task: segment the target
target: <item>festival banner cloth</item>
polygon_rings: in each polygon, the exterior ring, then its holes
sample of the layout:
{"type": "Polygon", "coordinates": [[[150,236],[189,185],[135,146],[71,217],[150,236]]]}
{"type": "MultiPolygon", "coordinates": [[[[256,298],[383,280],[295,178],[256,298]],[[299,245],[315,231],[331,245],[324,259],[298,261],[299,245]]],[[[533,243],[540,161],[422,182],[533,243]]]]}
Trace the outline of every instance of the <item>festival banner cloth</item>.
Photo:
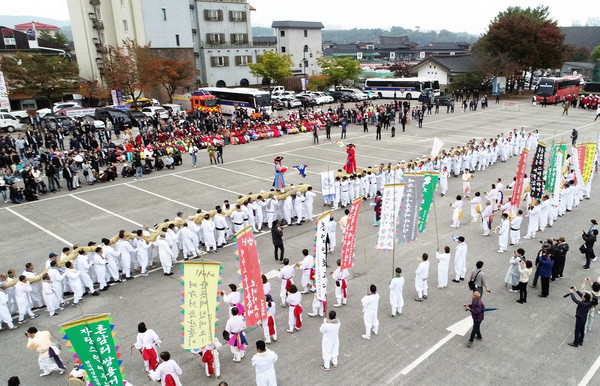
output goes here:
{"type": "Polygon", "coordinates": [[[539,141],[537,148],[531,164],[530,181],[530,194],[532,198],[539,199],[542,197],[544,190],[544,168],[546,148],[545,144],[539,141]]]}
{"type": "MultiPolygon", "coordinates": [[[[581,169],[580,160],[581,159],[580,152],[580,147],[573,147],[571,156],[572,160],[572,168],[574,172],[575,176],[575,185],[577,189],[581,189],[584,185],[583,180],[581,169]]],[[[583,146],[584,150],[585,152],[585,146],[583,146]]]]}
{"type": "Polygon", "coordinates": [[[398,218],[404,192],[405,184],[386,184],[383,189],[382,204],[379,232],[376,246],[378,250],[393,250],[394,238],[397,230],[398,218]]]}
{"type": "Polygon", "coordinates": [[[424,177],[423,183],[422,194],[422,203],[420,208],[419,215],[418,231],[423,232],[425,228],[430,207],[433,200],[433,196],[437,186],[437,182],[439,178],[439,173],[426,173],[424,177]]]}
{"type": "Polygon", "coordinates": [[[554,186],[554,174],[555,166],[554,168],[555,160],[555,156],[557,147],[555,145],[555,140],[553,139],[551,144],[549,158],[549,162],[548,166],[546,170],[545,182],[544,191],[549,194],[553,192],[554,186]]]}
{"type": "Polygon", "coordinates": [[[525,172],[528,158],[528,150],[524,149],[522,152],[519,163],[515,183],[513,189],[511,198],[510,202],[513,207],[517,208],[520,206],[523,189],[523,185],[525,172]]]}
{"type": "Polygon", "coordinates": [[[110,324],[112,320],[107,313],[93,316],[82,318],[74,321],[68,322],[62,325],[61,333],[66,335],[62,338],[67,340],[67,345],[72,347],[71,351],[77,353],[73,358],[78,358],[87,374],[87,380],[96,386],[113,385],[123,385],[123,378],[120,358],[121,354],[117,352],[119,346],[114,346],[117,342],[112,331],[114,325],[110,324]]]}
{"type": "Polygon", "coordinates": [[[326,203],[334,201],[335,195],[335,174],[333,170],[326,172],[320,172],[321,180],[321,188],[323,199],[326,203]]]}
{"type": "Polygon", "coordinates": [[[415,241],[418,233],[418,228],[421,206],[423,198],[423,194],[424,174],[416,173],[406,173],[404,176],[405,185],[404,194],[399,213],[397,232],[397,239],[398,243],[403,243],[415,241]]]}
{"type": "Polygon", "coordinates": [[[555,206],[558,206],[562,198],[562,192],[561,188],[562,182],[562,161],[563,157],[561,152],[557,151],[555,154],[555,169],[554,173],[556,177],[555,180],[554,193],[553,197],[555,206]]]}
{"type": "Polygon", "coordinates": [[[353,200],[348,216],[345,231],[343,237],[341,257],[341,269],[347,269],[352,267],[354,254],[356,234],[356,229],[358,216],[361,206],[363,197],[361,196],[353,200]]]}
{"type": "Polygon", "coordinates": [[[594,163],[596,158],[597,147],[596,143],[586,143],[586,148],[587,146],[582,175],[585,184],[587,185],[590,180],[590,176],[592,175],[594,163]]]}
{"type": "Polygon", "coordinates": [[[246,324],[247,327],[252,327],[266,317],[266,304],[259,259],[256,247],[256,241],[253,234],[251,225],[236,233],[237,251],[240,267],[240,271],[244,300],[246,324]]]}
{"type": "Polygon", "coordinates": [[[182,264],[184,293],[183,294],[183,348],[187,350],[196,349],[200,349],[206,345],[214,342],[217,324],[216,314],[217,306],[217,301],[221,268],[220,263],[214,262],[203,262],[187,261],[182,264]]]}
{"type": "Polygon", "coordinates": [[[585,162],[587,148],[586,144],[583,144],[577,147],[578,162],[579,170],[579,171],[582,177],[585,162]]]}
{"type": "Polygon", "coordinates": [[[327,289],[327,247],[326,242],[327,236],[327,232],[330,222],[330,210],[319,217],[317,221],[315,244],[315,297],[319,300],[326,301],[327,289]]]}

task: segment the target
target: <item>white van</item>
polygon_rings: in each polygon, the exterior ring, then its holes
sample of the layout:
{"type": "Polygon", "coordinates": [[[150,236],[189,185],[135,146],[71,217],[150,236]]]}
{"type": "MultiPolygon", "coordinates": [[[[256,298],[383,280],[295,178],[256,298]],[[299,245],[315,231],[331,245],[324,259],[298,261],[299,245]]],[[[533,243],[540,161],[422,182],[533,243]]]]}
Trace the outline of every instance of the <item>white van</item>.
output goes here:
{"type": "Polygon", "coordinates": [[[13,131],[18,130],[22,128],[20,121],[12,115],[7,113],[1,113],[0,116],[0,130],[9,132],[10,133],[15,132],[13,131]]]}
{"type": "Polygon", "coordinates": [[[182,106],[178,104],[163,104],[162,107],[169,111],[171,111],[172,115],[176,116],[180,116],[183,112],[185,116],[186,114],[184,113],[186,113],[182,106]]]}
{"type": "Polygon", "coordinates": [[[68,102],[58,102],[53,104],[53,111],[51,112],[55,113],[61,110],[69,108],[80,108],[82,107],[79,103],[72,101],[68,102]]]}
{"type": "Polygon", "coordinates": [[[357,89],[353,89],[347,88],[349,89],[342,89],[339,91],[344,91],[350,93],[354,100],[357,101],[361,101],[366,100],[368,99],[368,95],[357,89]]]}

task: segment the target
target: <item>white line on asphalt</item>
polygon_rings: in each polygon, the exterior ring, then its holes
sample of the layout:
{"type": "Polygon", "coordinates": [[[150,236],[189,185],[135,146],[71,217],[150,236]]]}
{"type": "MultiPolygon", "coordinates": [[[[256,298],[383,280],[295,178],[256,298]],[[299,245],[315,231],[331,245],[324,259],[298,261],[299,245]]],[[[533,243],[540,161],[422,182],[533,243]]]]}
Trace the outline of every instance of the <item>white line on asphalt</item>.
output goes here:
{"type": "MultiPolygon", "coordinates": [[[[216,166],[216,168],[234,173],[240,174],[246,176],[258,179],[260,179],[273,182],[273,179],[269,178],[262,177],[239,171],[227,168],[220,166],[216,166]]],[[[246,159],[246,161],[249,160],[251,159],[246,159]]]]}
{"type": "Polygon", "coordinates": [[[232,193],[239,196],[239,195],[243,195],[243,193],[238,192],[223,188],[213,185],[199,181],[186,177],[177,174],[173,174],[173,177],[175,177],[189,181],[199,184],[203,185],[216,189],[232,193]]]}
{"type": "Polygon", "coordinates": [[[586,386],[590,381],[600,367],[600,356],[599,356],[588,371],[587,372],[578,385],[579,386],[586,386]]]}
{"type": "Polygon", "coordinates": [[[7,211],[11,213],[25,221],[35,227],[51,236],[56,239],[60,241],[70,247],[74,245],[75,244],[59,236],[47,229],[36,223],[24,216],[16,212],[10,208],[6,208],[7,211]]]}
{"type": "Polygon", "coordinates": [[[143,225],[127,218],[102,207],[93,203],[83,199],[72,194],[67,195],[82,202],[109,214],[116,217],[133,224],[137,226],[142,227],[143,225]]]}
{"type": "Polygon", "coordinates": [[[180,205],[188,207],[188,208],[197,209],[195,206],[189,205],[173,199],[167,197],[141,188],[130,184],[131,183],[125,183],[124,186],[125,186],[139,190],[146,193],[163,199],[169,201],[176,203],[180,205]]]}

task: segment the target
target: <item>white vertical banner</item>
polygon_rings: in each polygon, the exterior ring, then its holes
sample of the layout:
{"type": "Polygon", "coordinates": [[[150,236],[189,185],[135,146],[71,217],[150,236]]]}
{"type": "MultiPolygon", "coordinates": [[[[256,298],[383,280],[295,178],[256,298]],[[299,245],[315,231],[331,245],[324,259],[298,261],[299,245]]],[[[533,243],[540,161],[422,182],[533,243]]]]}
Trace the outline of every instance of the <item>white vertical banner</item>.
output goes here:
{"type": "Polygon", "coordinates": [[[572,146],[572,152],[571,157],[573,161],[573,167],[575,175],[576,185],[575,184],[576,190],[585,190],[585,185],[581,171],[581,168],[579,154],[579,148],[574,146],[573,148],[572,146]]]}
{"type": "Polygon", "coordinates": [[[335,195],[335,174],[333,170],[329,171],[320,173],[321,179],[321,190],[323,199],[326,204],[333,202],[335,195]]]}
{"type": "Polygon", "coordinates": [[[563,177],[562,168],[563,155],[561,151],[557,150],[555,154],[555,175],[554,198],[554,205],[559,206],[561,199],[562,194],[561,193],[561,189],[563,177]]]}
{"type": "Polygon", "coordinates": [[[378,238],[377,243],[377,250],[392,250],[395,238],[398,216],[404,192],[405,184],[385,184],[383,190],[382,205],[378,238]]]}
{"type": "Polygon", "coordinates": [[[3,73],[4,72],[0,71],[0,107],[7,108],[10,110],[10,103],[8,95],[8,90],[3,73]]]}
{"type": "Polygon", "coordinates": [[[315,248],[315,297],[319,300],[326,301],[327,289],[327,246],[326,244],[327,232],[330,222],[330,210],[319,217],[317,221],[315,248]]]}
{"type": "Polygon", "coordinates": [[[434,141],[432,147],[431,153],[431,157],[436,157],[439,153],[442,148],[444,143],[437,137],[434,137],[434,141]]]}

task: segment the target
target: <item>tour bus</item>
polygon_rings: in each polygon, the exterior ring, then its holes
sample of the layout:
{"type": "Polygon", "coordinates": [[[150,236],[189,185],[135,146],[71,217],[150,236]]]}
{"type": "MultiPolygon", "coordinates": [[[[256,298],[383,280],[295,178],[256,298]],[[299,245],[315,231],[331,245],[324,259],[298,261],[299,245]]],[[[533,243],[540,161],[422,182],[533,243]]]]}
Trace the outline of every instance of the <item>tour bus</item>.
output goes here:
{"type": "Polygon", "coordinates": [[[364,91],[372,94],[376,94],[380,98],[416,99],[420,99],[418,98],[429,89],[429,93],[433,92],[434,96],[440,96],[440,90],[439,81],[431,79],[419,77],[413,77],[411,78],[371,78],[366,80],[365,83],[364,91]]]}
{"type": "Polygon", "coordinates": [[[229,88],[208,87],[200,89],[201,90],[207,91],[218,98],[221,106],[222,113],[228,115],[233,114],[234,110],[239,107],[245,108],[249,114],[261,113],[262,108],[269,116],[272,112],[271,102],[269,92],[252,88],[229,88]]]}
{"type": "Polygon", "coordinates": [[[567,96],[571,95],[577,97],[581,88],[582,77],[578,75],[573,76],[555,77],[544,77],[540,79],[536,87],[536,102],[540,103],[546,101],[546,103],[558,103],[567,99],[567,96]]]}

